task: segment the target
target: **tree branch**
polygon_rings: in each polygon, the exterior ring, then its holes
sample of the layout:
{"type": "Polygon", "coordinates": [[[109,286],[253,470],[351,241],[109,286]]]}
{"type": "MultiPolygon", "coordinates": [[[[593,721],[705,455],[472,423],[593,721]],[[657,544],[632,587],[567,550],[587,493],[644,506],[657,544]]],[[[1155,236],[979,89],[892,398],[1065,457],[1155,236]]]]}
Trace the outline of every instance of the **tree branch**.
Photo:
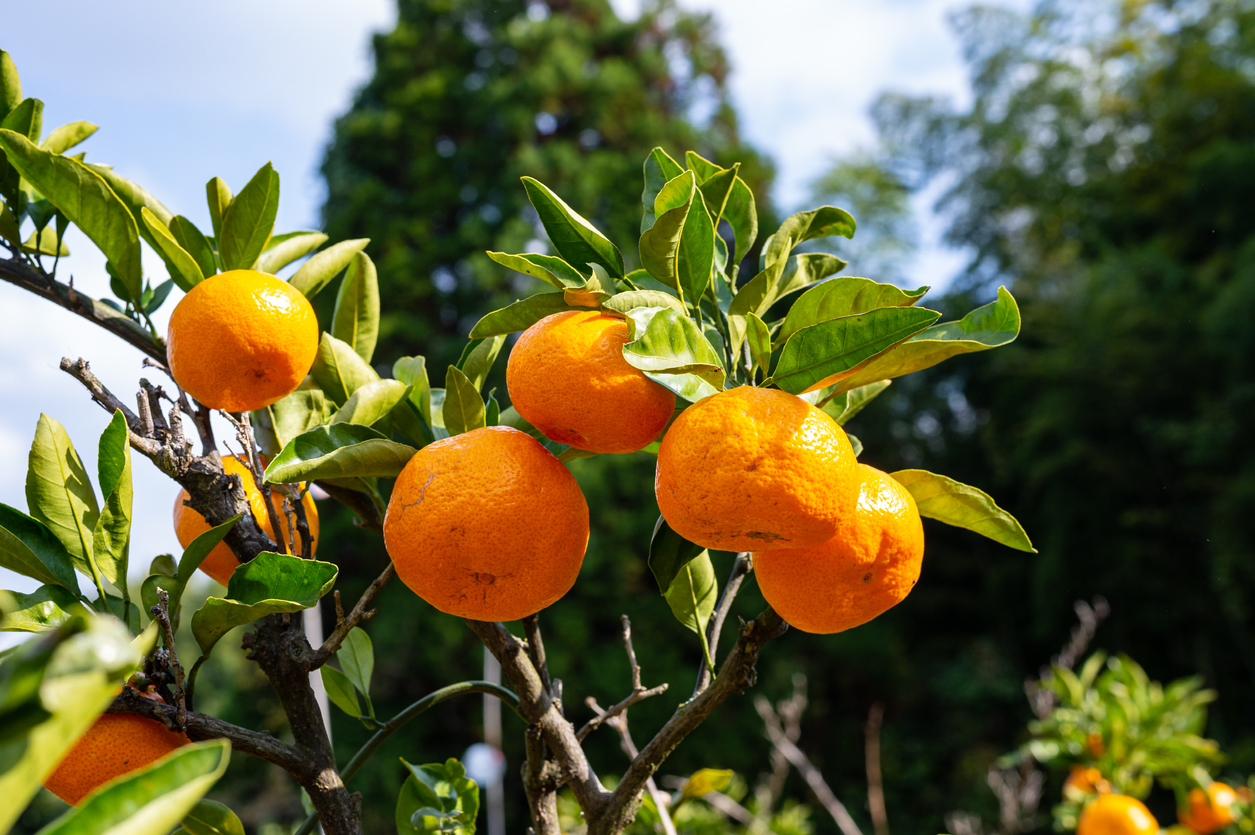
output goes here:
{"type": "MultiPolygon", "coordinates": [[[[665,692],[669,685],[665,683],[648,689],[643,686],[641,676],[641,669],[637,661],[631,638],[631,625],[627,615],[621,615],[623,638],[632,673],[632,691],[628,696],[604,712],[591,696],[585,701],[597,714],[577,732],[577,739],[582,742],[590,733],[602,724],[606,723],[623,713],[632,705],[644,699],[665,692]]],[[[632,753],[630,757],[635,758],[638,754],[632,753]]]]}
{"type": "Polygon", "coordinates": [[[390,561],[386,568],[371,584],[362,595],[348,615],[344,616],[337,602],[337,624],[331,634],[317,651],[308,656],[305,662],[306,670],[311,672],[323,666],[340,647],[350,631],[362,621],[370,618],[376,610],[368,609],[382,588],[395,576],[395,566],[390,561]]]}

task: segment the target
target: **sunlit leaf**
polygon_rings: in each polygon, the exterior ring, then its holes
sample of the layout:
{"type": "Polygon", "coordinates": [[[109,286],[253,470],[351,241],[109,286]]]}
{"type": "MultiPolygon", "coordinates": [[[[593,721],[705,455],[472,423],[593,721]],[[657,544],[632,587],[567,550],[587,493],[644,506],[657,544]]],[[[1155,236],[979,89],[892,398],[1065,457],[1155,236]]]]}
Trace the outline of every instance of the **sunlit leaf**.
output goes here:
{"type": "Polygon", "coordinates": [[[530,177],[522,177],[522,181],[530,202],[536,210],[545,229],[556,249],[566,261],[572,264],[598,263],[607,269],[612,278],[624,276],[624,264],[622,256],[616,246],[542,183],[530,177]]]}
{"type": "Polygon", "coordinates": [[[794,333],[802,328],[828,320],[858,314],[885,307],[904,307],[914,305],[929,288],[925,287],[912,291],[904,291],[894,285],[877,283],[869,279],[856,277],[839,277],[820,283],[801,295],[792,305],[776,337],[776,344],[781,345],[794,333]]]}
{"type": "Polygon", "coordinates": [[[132,476],[128,425],[121,411],[116,409],[109,424],[101,436],[98,449],[98,482],[105,501],[93,530],[92,552],[102,575],[125,592],[128,563],[133,501],[132,476]]]}
{"type": "Polygon", "coordinates": [[[540,279],[560,289],[583,286],[588,277],[559,257],[534,253],[520,254],[508,254],[500,252],[490,251],[486,254],[496,262],[514,271],[540,279]]]}
{"type": "Polygon", "coordinates": [[[725,379],[720,356],[691,319],[670,308],[659,310],[652,316],[643,331],[638,330],[637,339],[623,346],[623,356],[629,364],[645,373],[649,378],[668,388],[681,397],[692,402],[723,390],[725,379]]]}
{"type": "Polygon", "coordinates": [[[230,808],[219,802],[201,799],[182,819],[181,824],[187,835],[245,835],[245,830],[241,821],[230,808]]]}
{"type": "Polygon", "coordinates": [[[268,465],[263,477],[266,483],[295,483],[320,479],[356,477],[395,477],[417,450],[412,447],[394,442],[367,426],[350,423],[339,423],[334,425],[317,427],[292,439],[268,465]]]}
{"type": "Polygon", "coordinates": [[[703,551],[680,568],[664,596],[674,615],[683,626],[703,636],[710,617],[713,613],[717,600],[718,591],[715,573],[708,552],[703,551]]]}
{"type": "Polygon", "coordinates": [[[366,632],[358,627],[354,627],[346,637],[336,656],[345,675],[362,694],[369,695],[374,666],[374,655],[372,642],[366,632]]]}
{"type": "Polygon", "coordinates": [[[684,173],[684,168],[672,158],[659,146],[650,151],[644,163],[644,189],[642,195],[642,203],[645,208],[640,231],[642,234],[652,227],[656,221],[655,210],[657,196],[667,183],[684,173]]]}
{"type": "Polygon", "coordinates": [[[94,573],[91,565],[93,534],[99,515],[97,499],[81,460],[63,426],[55,420],[41,413],[30,452],[26,486],[26,495],[30,515],[47,526],[69,553],[76,568],[90,577],[94,573]]]}
{"type": "Polygon", "coordinates": [[[303,230],[272,237],[269,243],[257,261],[256,267],[259,271],[271,274],[275,274],[284,267],[312,252],[328,240],[328,236],[322,232],[303,230]]]}
{"type": "Polygon", "coordinates": [[[406,399],[409,393],[409,387],[399,381],[382,379],[367,383],[356,390],[345,403],[331,418],[331,424],[350,423],[371,426],[389,414],[400,403],[406,399]]]}
{"type": "Polygon", "coordinates": [[[80,614],[87,611],[74,595],[58,585],[42,585],[32,593],[25,593],[0,591],[0,612],[4,613],[0,620],[0,631],[21,632],[42,632],[62,624],[75,614],[80,614]]]}
{"type": "Polygon", "coordinates": [[[350,345],[324,331],[321,336],[318,352],[310,374],[321,389],[335,404],[342,406],[353,392],[367,383],[380,379],[377,373],[350,345]]]}
{"type": "Polygon", "coordinates": [[[660,593],[665,595],[679,572],[686,564],[704,552],[700,546],[690,542],[679,535],[660,516],[655,526],[650,545],[648,564],[659,586],[660,593]]]}
{"type": "Polygon", "coordinates": [[[977,488],[962,484],[947,477],[922,470],[896,471],[890,475],[911,492],[922,516],[974,531],[999,543],[1018,550],[1036,553],[1024,529],[1016,519],[998,506],[991,497],[977,488]]]}
{"type": "Polygon", "coordinates": [[[449,366],[446,377],[445,397],[442,408],[443,423],[450,435],[456,435],[486,426],[486,411],[483,399],[475,385],[466,374],[455,366],[449,366]]]}
{"type": "Polygon", "coordinates": [[[325,690],[330,701],[351,717],[360,718],[363,714],[354,686],[344,672],[329,665],[325,665],[320,668],[320,673],[325,690]]]}
{"type": "Polygon", "coordinates": [[[319,252],[308,259],[289,280],[290,284],[311,299],[337,275],[348,267],[356,254],[360,252],[368,245],[369,238],[342,241],[319,252]]]}
{"type": "Polygon", "coordinates": [[[476,339],[522,331],[549,315],[571,309],[565,300],[563,292],[552,292],[539,294],[513,303],[506,307],[487,314],[472,328],[469,335],[470,339],[476,339]]]}
{"type": "Polygon", "coordinates": [[[858,413],[891,384],[888,379],[836,395],[820,407],[826,412],[839,424],[844,424],[858,413]]]}

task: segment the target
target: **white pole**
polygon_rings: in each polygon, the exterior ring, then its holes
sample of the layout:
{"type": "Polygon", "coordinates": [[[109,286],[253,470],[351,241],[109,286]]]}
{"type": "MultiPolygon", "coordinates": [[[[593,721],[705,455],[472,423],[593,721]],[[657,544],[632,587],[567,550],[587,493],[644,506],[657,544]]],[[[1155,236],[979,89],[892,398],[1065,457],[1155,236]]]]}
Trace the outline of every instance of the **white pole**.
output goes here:
{"type": "MultiPolygon", "coordinates": [[[[487,835],[505,835],[503,778],[495,781],[486,787],[487,803],[487,835]]],[[[485,742],[499,751],[502,745],[501,701],[493,695],[484,694],[483,701],[485,742]]],[[[484,680],[496,684],[501,683],[501,666],[485,646],[483,655],[484,680]]]]}

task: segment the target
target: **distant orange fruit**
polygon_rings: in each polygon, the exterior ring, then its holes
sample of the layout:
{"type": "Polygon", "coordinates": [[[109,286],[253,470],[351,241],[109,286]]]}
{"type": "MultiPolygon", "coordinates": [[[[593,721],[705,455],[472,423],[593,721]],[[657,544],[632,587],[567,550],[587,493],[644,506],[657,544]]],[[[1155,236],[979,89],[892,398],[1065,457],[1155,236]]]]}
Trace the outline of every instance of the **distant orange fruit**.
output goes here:
{"type": "Polygon", "coordinates": [[[313,308],[302,293],[280,278],[253,270],[233,270],[206,278],[195,286],[175,307],[168,326],[167,357],[171,374],[182,389],[207,407],[232,412],[252,411],[270,405],[294,391],[309,372],[318,350],[320,329],[313,308]]]}
{"type": "MultiPolygon", "coordinates": [[[[172,732],[156,720],[134,715],[102,714],[93,724],[69,749],[55,769],[43,782],[44,787],[70,805],[77,806],[89,794],[104,783],[148,765],[191,742],[185,734],[172,732]]],[[[150,692],[141,694],[148,698],[164,702],[157,694],[150,692]]]]}
{"type": "Polygon", "coordinates": [[[512,405],[521,416],[551,440],[597,453],[630,453],[644,448],[659,436],[674,412],[676,395],[627,363],[621,349],[630,340],[626,321],[594,310],[556,312],[525,330],[511,351],[507,367],[507,384],[512,405]]]}
{"type": "Polygon", "coordinates": [[[830,416],[801,399],[780,390],[742,386],[707,397],[680,413],[661,441],[656,467],[655,494],[662,516],[677,534],[706,548],[731,551],[761,551],[818,546],[835,536],[842,518],[853,512],[858,499],[860,477],[854,453],[845,432],[830,416]]]}
{"type": "Polygon", "coordinates": [[[1066,798],[1070,794],[1086,795],[1097,792],[1101,786],[1107,782],[1099,769],[1080,765],[1073,765],[1063,787],[1063,793],[1066,798]]]}
{"type": "Polygon", "coordinates": [[[384,522],[385,545],[400,579],[421,598],[442,612],[482,621],[509,621],[531,615],[560,599],[575,583],[589,538],[589,510],[579,486],[567,468],[533,438],[510,427],[481,428],[427,445],[411,458],[395,482],[384,522]]]}
{"type": "Polygon", "coordinates": [[[1188,792],[1188,809],[1178,809],[1178,818],[1181,824],[1201,835],[1209,835],[1233,823],[1235,819],[1230,808],[1238,798],[1236,791],[1227,784],[1217,781],[1211,783],[1206,789],[1196,788],[1188,792]]]}
{"type": "Polygon", "coordinates": [[[1131,796],[1115,794],[1100,794],[1086,806],[1081,814],[1076,835],[1156,835],[1159,830],[1159,824],[1143,803],[1131,796]]]}
{"type": "Polygon", "coordinates": [[[856,510],[841,517],[837,533],[824,544],[808,548],[794,548],[754,553],[753,565],[763,597],[787,623],[803,631],[822,634],[840,632],[868,622],[907,597],[920,575],[924,544],[921,520],[913,496],[888,474],[859,463],[860,484],[856,510]]]}
{"type": "MultiPolygon", "coordinates": [[[[234,456],[224,456],[221,461],[226,474],[239,476],[253,515],[267,535],[278,541],[270,521],[265,500],[247,467],[234,456]]],[[[182,547],[187,548],[195,538],[211,528],[201,514],[184,504],[189,498],[188,491],[182,490],[176,498],[173,516],[176,535],[182,547]]],[[[200,565],[200,570],[225,587],[232,573],[239,565],[239,561],[224,541],[213,548],[200,565]]],[[[284,487],[272,486],[272,497],[279,520],[282,550],[286,550],[289,539],[289,528],[286,515],[283,510],[284,487]]],[[[319,519],[316,505],[310,493],[306,492],[302,501],[313,542],[313,551],[316,552],[319,529],[319,519]]],[[[296,538],[297,549],[302,548],[299,532],[296,538]]]]}

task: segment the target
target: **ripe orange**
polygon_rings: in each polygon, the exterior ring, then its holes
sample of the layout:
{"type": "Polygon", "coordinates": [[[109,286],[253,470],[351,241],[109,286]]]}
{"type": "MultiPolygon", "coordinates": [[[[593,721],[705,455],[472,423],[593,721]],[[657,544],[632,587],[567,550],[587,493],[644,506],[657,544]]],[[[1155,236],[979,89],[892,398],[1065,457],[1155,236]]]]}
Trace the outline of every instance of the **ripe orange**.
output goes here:
{"type": "Polygon", "coordinates": [[[630,453],[644,448],[659,436],[674,412],[676,396],[627,363],[621,351],[630,338],[626,321],[597,311],[565,311],[548,316],[525,331],[512,349],[507,366],[507,384],[512,405],[520,415],[550,439],[581,449],[601,453],[630,453]]]}
{"type": "MultiPolygon", "coordinates": [[[[44,787],[67,803],[76,806],[89,794],[104,783],[148,765],[191,742],[185,734],[172,732],[159,722],[148,718],[134,715],[104,714],[71,746],[55,769],[43,782],[44,787]]],[[[156,693],[149,692],[141,694],[148,698],[165,702],[156,693]]]]}
{"type": "Polygon", "coordinates": [[[1100,770],[1096,768],[1079,765],[1073,765],[1063,787],[1063,794],[1065,798],[1074,795],[1080,796],[1097,792],[1105,785],[1109,790],[1109,783],[1104,779],[1100,770]]]}
{"type": "MultiPolygon", "coordinates": [[[[261,527],[272,539],[277,539],[270,521],[265,501],[248,468],[233,456],[222,457],[223,470],[229,475],[239,476],[251,510],[261,527]]],[[[201,514],[184,504],[189,497],[187,490],[181,490],[174,505],[174,524],[176,535],[182,547],[186,548],[196,537],[211,528],[201,514]]],[[[201,570],[225,587],[231,575],[239,565],[237,558],[224,541],[210,551],[200,566],[201,570]]],[[[286,515],[283,510],[284,487],[272,485],[272,498],[278,517],[284,551],[289,540],[289,529],[286,515]]],[[[312,496],[306,491],[302,501],[313,541],[313,549],[316,553],[319,528],[318,512],[312,496]]],[[[299,532],[296,538],[297,549],[302,548],[299,532]]]]}
{"type": "Polygon", "coordinates": [[[232,270],[202,280],[178,303],[170,319],[167,342],[167,357],[171,374],[182,389],[207,407],[233,412],[250,411],[266,407],[294,391],[311,369],[318,349],[320,329],[313,308],[303,294],[280,278],[252,270],[232,270]]]}
{"type": "Polygon", "coordinates": [[[1143,803],[1130,796],[1115,794],[1101,794],[1086,806],[1080,817],[1076,835],[1157,835],[1160,826],[1143,803]]]}
{"type": "Polygon", "coordinates": [[[1205,790],[1198,788],[1192,789],[1188,794],[1188,809],[1178,809],[1178,818],[1181,824],[1202,835],[1209,835],[1233,823],[1235,819],[1230,807],[1237,799],[1237,794],[1233,788],[1219,781],[1210,784],[1205,790]]]}
{"type": "Polygon", "coordinates": [[[412,457],[396,480],[384,520],[385,545],[401,580],[420,597],[442,612],[477,620],[500,621],[520,619],[554,603],[572,587],[580,569],[589,536],[588,506],[572,474],[547,450],[529,436],[510,427],[485,427],[427,445],[412,457]]]}
{"type": "Polygon", "coordinates": [[[915,501],[909,492],[892,477],[867,465],[858,464],[860,483],[856,510],[842,517],[836,535],[825,543],[811,548],[791,548],[754,554],[754,570],[765,599],[787,623],[803,631],[822,634],[840,632],[868,622],[908,596],[920,575],[924,546],[922,525],[915,501]]]}
{"type": "Polygon", "coordinates": [[[854,453],[845,432],[830,416],[794,395],[776,389],[739,387],[703,399],[678,415],[660,444],[654,490],[661,513],[674,532],[706,548],[731,551],[758,551],[819,546],[836,534],[840,520],[856,508],[860,478],[854,453]]]}

